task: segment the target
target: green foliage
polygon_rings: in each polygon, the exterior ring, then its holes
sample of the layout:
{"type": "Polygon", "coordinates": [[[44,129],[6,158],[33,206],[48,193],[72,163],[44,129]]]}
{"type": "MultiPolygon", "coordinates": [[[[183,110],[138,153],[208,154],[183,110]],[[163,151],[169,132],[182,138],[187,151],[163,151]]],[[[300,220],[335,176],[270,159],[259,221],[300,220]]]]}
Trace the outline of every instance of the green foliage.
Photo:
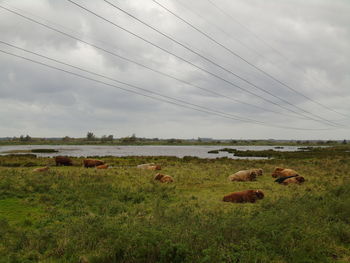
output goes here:
{"type": "Polygon", "coordinates": [[[113,135],[110,135],[106,136],[108,135],[103,135],[101,138],[101,142],[113,142],[113,135]]]}
{"type": "Polygon", "coordinates": [[[22,134],[19,139],[19,140],[23,142],[27,142],[31,141],[31,137],[28,135],[25,136],[25,138],[22,134]]]}
{"type": "Polygon", "coordinates": [[[93,132],[88,132],[86,136],[86,140],[88,141],[92,141],[96,139],[96,137],[93,132]]]}
{"type": "Polygon", "coordinates": [[[32,163],[36,166],[50,165],[53,161],[49,158],[40,158],[0,156],[0,263],[15,262],[78,262],[83,259],[89,263],[136,262],[333,262],[350,262],[350,159],[347,154],[326,159],[316,153],[315,158],[296,158],[261,160],[202,159],[189,157],[181,159],[173,157],[109,157],[101,158],[114,168],[104,170],[82,168],[80,158],[73,158],[74,167],[51,167],[47,173],[33,173],[31,168],[24,167],[23,163],[32,163]],[[292,167],[308,180],[302,185],[283,186],[275,183],[270,175],[275,166],[292,167]],[[227,193],[247,189],[262,189],[265,193],[265,198],[254,204],[235,204],[222,202],[222,197],[227,193]],[[238,170],[256,167],[263,168],[265,174],[253,182],[227,182],[227,176],[238,170]],[[154,171],[135,169],[136,164],[152,162],[162,165],[164,173],[174,176],[175,182],[171,184],[161,184],[153,181],[154,171]],[[21,167],[7,167],[16,161],[21,167]]]}
{"type": "MultiPolygon", "coordinates": [[[[283,151],[267,150],[257,151],[249,150],[243,151],[235,149],[229,148],[224,148],[217,151],[223,151],[234,154],[235,156],[242,157],[263,157],[267,158],[290,159],[297,159],[320,158],[329,158],[329,156],[340,157],[345,156],[350,158],[350,151],[348,147],[336,146],[338,147],[328,147],[324,148],[316,147],[300,147],[298,151],[283,151]]],[[[207,153],[216,153],[217,150],[214,150],[207,153]]]]}

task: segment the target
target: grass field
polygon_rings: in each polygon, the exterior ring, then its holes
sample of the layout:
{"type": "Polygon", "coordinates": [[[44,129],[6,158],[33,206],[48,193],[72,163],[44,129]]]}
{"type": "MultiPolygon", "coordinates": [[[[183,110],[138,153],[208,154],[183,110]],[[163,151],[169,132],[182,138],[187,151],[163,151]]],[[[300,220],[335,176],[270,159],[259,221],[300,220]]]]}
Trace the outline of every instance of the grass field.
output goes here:
{"type": "Polygon", "coordinates": [[[101,158],[114,167],[107,170],[86,169],[81,167],[81,159],[73,159],[74,167],[53,167],[54,161],[49,158],[36,158],[31,155],[0,157],[0,262],[103,262],[292,262],[350,262],[350,157],[347,151],[335,154],[325,148],[324,153],[313,156],[297,155],[266,160],[243,160],[219,159],[209,160],[186,157],[182,159],[171,157],[149,157],[101,158]],[[307,179],[303,185],[282,186],[274,183],[271,174],[275,166],[294,168],[307,179]],[[262,189],[266,197],[254,204],[235,204],[222,202],[222,197],[231,192],[248,189],[262,189]],[[254,182],[228,182],[227,177],[238,170],[255,167],[264,169],[264,175],[254,182]],[[147,162],[154,162],[163,166],[162,173],[174,176],[175,182],[171,184],[162,184],[152,181],[155,171],[139,170],[134,166],[147,162]],[[47,173],[32,173],[33,168],[46,165],[53,165],[47,173]]]}

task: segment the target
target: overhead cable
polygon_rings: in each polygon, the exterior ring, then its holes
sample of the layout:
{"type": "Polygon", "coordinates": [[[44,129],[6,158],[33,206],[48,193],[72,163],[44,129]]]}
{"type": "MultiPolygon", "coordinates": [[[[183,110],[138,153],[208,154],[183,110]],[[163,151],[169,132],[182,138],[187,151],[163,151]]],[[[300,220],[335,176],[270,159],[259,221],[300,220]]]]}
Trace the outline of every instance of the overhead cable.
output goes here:
{"type": "MultiPolygon", "coordinates": [[[[234,56],[238,58],[263,74],[281,85],[286,88],[303,97],[328,109],[330,108],[317,102],[311,98],[298,91],[282,81],[278,79],[258,66],[257,66],[240,55],[236,52],[219,42],[207,33],[196,27],[194,25],[183,18],[155,0],[150,0],[160,6],[168,12],[189,26],[212,41],[213,42],[221,47],[227,51],[234,56]]],[[[293,106],[306,113],[308,113],[308,111],[294,105],[293,106]]],[[[288,104],[289,104],[287,101],[277,96],[271,95],[278,98],[288,104]]],[[[327,121],[329,121],[315,114],[311,115],[316,116],[321,119],[327,121]]],[[[236,76],[240,79],[246,82],[244,79],[239,76],[236,76]]],[[[109,1],[105,0],[103,1],[107,2],[109,1]]],[[[258,86],[254,85],[252,86],[256,87],[258,86]]]]}
{"type": "MultiPolygon", "coordinates": [[[[84,79],[97,83],[107,86],[115,88],[131,93],[139,95],[145,97],[164,102],[181,107],[183,107],[204,113],[219,116],[228,119],[244,122],[251,123],[252,120],[245,119],[237,117],[233,117],[227,114],[218,112],[214,110],[208,109],[209,110],[203,109],[198,109],[197,106],[193,107],[185,104],[184,103],[180,104],[176,102],[170,101],[166,99],[155,97],[150,95],[144,94],[140,92],[128,89],[89,77],[82,75],[78,73],[74,72],[54,66],[29,58],[19,55],[0,49],[1,53],[5,54],[31,62],[40,65],[59,71],[84,79]]],[[[278,126],[274,125],[274,127],[286,129],[303,130],[330,130],[328,129],[316,129],[298,128],[292,127],[278,126]]],[[[72,67],[85,71],[91,74],[100,75],[98,76],[105,77],[102,75],[93,73],[72,65],[72,67]]],[[[256,124],[265,125],[258,121],[252,121],[256,124]]],[[[57,59],[55,62],[60,63],[57,59]]],[[[70,65],[67,63],[61,63],[63,64],[70,65]]],[[[6,43],[3,40],[2,43],[6,43]]],[[[271,126],[273,125],[268,125],[271,126]]]]}
{"type": "MultiPolygon", "coordinates": [[[[339,126],[340,124],[328,120],[318,115],[312,113],[298,106],[293,104],[287,100],[280,97],[256,85],[250,81],[240,76],[228,69],[220,65],[212,60],[197,52],[180,42],[171,37],[126,11],[115,5],[106,0],[103,0],[107,3],[131,17],[148,27],[172,41],[193,53],[230,74],[236,77],[245,82],[251,86],[271,96],[276,98],[293,107],[298,109],[307,114],[309,114],[319,119],[312,118],[302,113],[299,113],[284,106],[267,99],[248,90],[238,86],[238,88],[250,94],[258,97],[270,103],[277,105],[282,108],[286,109],[299,115],[303,116],[312,120],[327,122],[330,126],[339,126]]],[[[193,66],[198,69],[207,73],[236,87],[237,85],[223,78],[218,75],[207,70],[191,62],[156,44],[121,26],[90,10],[71,0],[66,0],[77,6],[103,20],[128,33],[140,39],[153,46],[158,48],[167,53],[172,55],[177,58],[193,66]]]]}
{"type": "MultiPolygon", "coordinates": [[[[300,68],[300,66],[290,61],[290,59],[286,57],[283,53],[278,50],[271,45],[262,38],[256,34],[246,26],[242,23],[240,22],[222,8],[220,8],[217,4],[210,0],[206,0],[208,2],[222,13],[228,17],[233,21],[238,24],[242,27],[262,43],[264,44],[280,56],[295,66],[295,67],[300,68]]],[[[268,76],[276,81],[280,84],[297,94],[305,98],[322,107],[328,110],[343,116],[349,117],[349,115],[344,114],[335,110],[334,109],[307,96],[301,92],[280,81],[276,78],[276,79],[271,75],[267,73],[268,76]]],[[[305,72],[305,71],[306,70],[302,69],[301,70],[305,72]]],[[[156,1],[152,0],[150,0],[154,2],[156,1]]]]}
{"type": "MultiPolygon", "coordinates": [[[[172,79],[187,85],[204,91],[219,97],[225,98],[229,100],[249,106],[263,111],[272,112],[276,114],[281,114],[281,112],[275,111],[271,109],[265,108],[251,103],[236,99],[236,98],[229,96],[223,94],[194,84],[182,79],[151,67],[121,55],[89,42],[70,34],[34,19],[0,5],[0,8],[10,12],[23,18],[31,22],[35,23],[48,29],[61,34],[65,36],[92,47],[96,49],[123,60],[136,65],[144,68],[161,75],[172,79]]],[[[306,119],[310,120],[310,118],[306,118],[298,117],[301,119],[306,119]]],[[[285,114],[284,115],[292,116],[293,115],[285,114]]],[[[56,24],[58,23],[53,23],[56,24]]]]}

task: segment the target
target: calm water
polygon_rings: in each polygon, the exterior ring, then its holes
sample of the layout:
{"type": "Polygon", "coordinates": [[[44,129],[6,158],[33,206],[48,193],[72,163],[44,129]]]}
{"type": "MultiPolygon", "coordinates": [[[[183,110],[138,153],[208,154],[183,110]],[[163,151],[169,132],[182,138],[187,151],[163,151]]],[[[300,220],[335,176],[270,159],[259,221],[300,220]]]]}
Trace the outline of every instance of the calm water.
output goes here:
{"type": "MultiPolygon", "coordinates": [[[[21,145],[19,146],[0,146],[0,155],[7,154],[3,152],[16,150],[47,149],[54,149],[60,151],[57,153],[36,153],[37,156],[44,157],[50,157],[58,155],[65,155],[78,157],[95,156],[170,156],[175,156],[181,158],[185,156],[193,156],[201,158],[213,158],[226,157],[236,159],[247,159],[247,157],[236,157],[232,154],[225,152],[219,152],[219,154],[208,154],[208,151],[213,150],[217,150],[223,148],[229,148],[241,150],[264,150],[273,149],[277,151],[298,151],[298,146],[284,146],[283,149],[275,149],[274,146],[110,146],[68,145],[21,145]]],[[[262,159],[257,157],[249,157],[249,159],[262,159]]]]}

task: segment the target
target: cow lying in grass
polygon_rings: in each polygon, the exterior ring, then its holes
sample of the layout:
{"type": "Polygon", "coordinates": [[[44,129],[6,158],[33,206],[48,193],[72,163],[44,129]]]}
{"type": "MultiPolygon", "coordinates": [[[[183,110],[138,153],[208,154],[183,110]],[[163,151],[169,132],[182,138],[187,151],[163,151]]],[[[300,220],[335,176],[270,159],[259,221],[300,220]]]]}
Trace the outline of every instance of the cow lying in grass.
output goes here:
{"type": "Polygon", "coordinates": [[[297,177],[295,176],[287,176],[285,177],[281,177],[277,178],[274,182],[281,184],[287,179],[290,178],[297,177]]]}
{"type": "Polygon", "coordinates": [[[272,177],[277,178],[282,177],[295,176],[293,177],[299,176],[297,172],[296,171],[292,169],[284,168],[277,167],[272,174],[272,177]]]}
{"type": "Polygon", "coordinates": [[[60,165],[67,166],[71,166],[72,164],[72,160],[69,158],[65,156],[56,156],[55,159],[56,166],[62,166],[60,165]]]}
{"type": "Polygon", "coordinates": [[[259,199],[263,199],[264,197],[264,193],[260,190],[244,190],[246,191],[235,192],[228,195],[224,196],[223,201],[226,202],[243,203],[247,202],[254,203],[259,199]]]}
{"type": "Polygon", "coordinates": [[[305,181],[304,177],[300,176],[296,176],[298,177],[292,177],[285,179],[282,183],[283,185],[296,184],[300,184],[304,182],[305,182],[305,181]]]}
{"type": "Polygon", "coordinates": [[[140,169],[155,170],[161,170],[161,166],[159,165],[157,165],[153,163],[146,163],[148,164],[143,164],[137,165],[137,168],[140,169]]]}
{"type": "Polygon", "coordinates": [[[109,166],[107,164],[104,164],[96,166],[96,169],[108,169],[109,166]]]}
{"type": "Polygon", "coordinates": [[[94,159],[84,159],[83,162],[84,167],[86,168],[95,167],[101,165],[105,164],[104,163],[103,161],[94,159]]]}
{"type": "Polygon", "coordinates": [[[231,181],[254,181],[258,175],[262,175],[262,169],[248,169],[250,170],[245,170],[239,171],[234,174],[229,176],[228,179],[231,181]]]}
{"type": "Polygon", "coordinates": [[[162,174],[160,173],[158,173],[154,178],[154,180],[161,181],[159,182],[166,183],[173,182],[174,180],[171,176],[162,174]]]}

